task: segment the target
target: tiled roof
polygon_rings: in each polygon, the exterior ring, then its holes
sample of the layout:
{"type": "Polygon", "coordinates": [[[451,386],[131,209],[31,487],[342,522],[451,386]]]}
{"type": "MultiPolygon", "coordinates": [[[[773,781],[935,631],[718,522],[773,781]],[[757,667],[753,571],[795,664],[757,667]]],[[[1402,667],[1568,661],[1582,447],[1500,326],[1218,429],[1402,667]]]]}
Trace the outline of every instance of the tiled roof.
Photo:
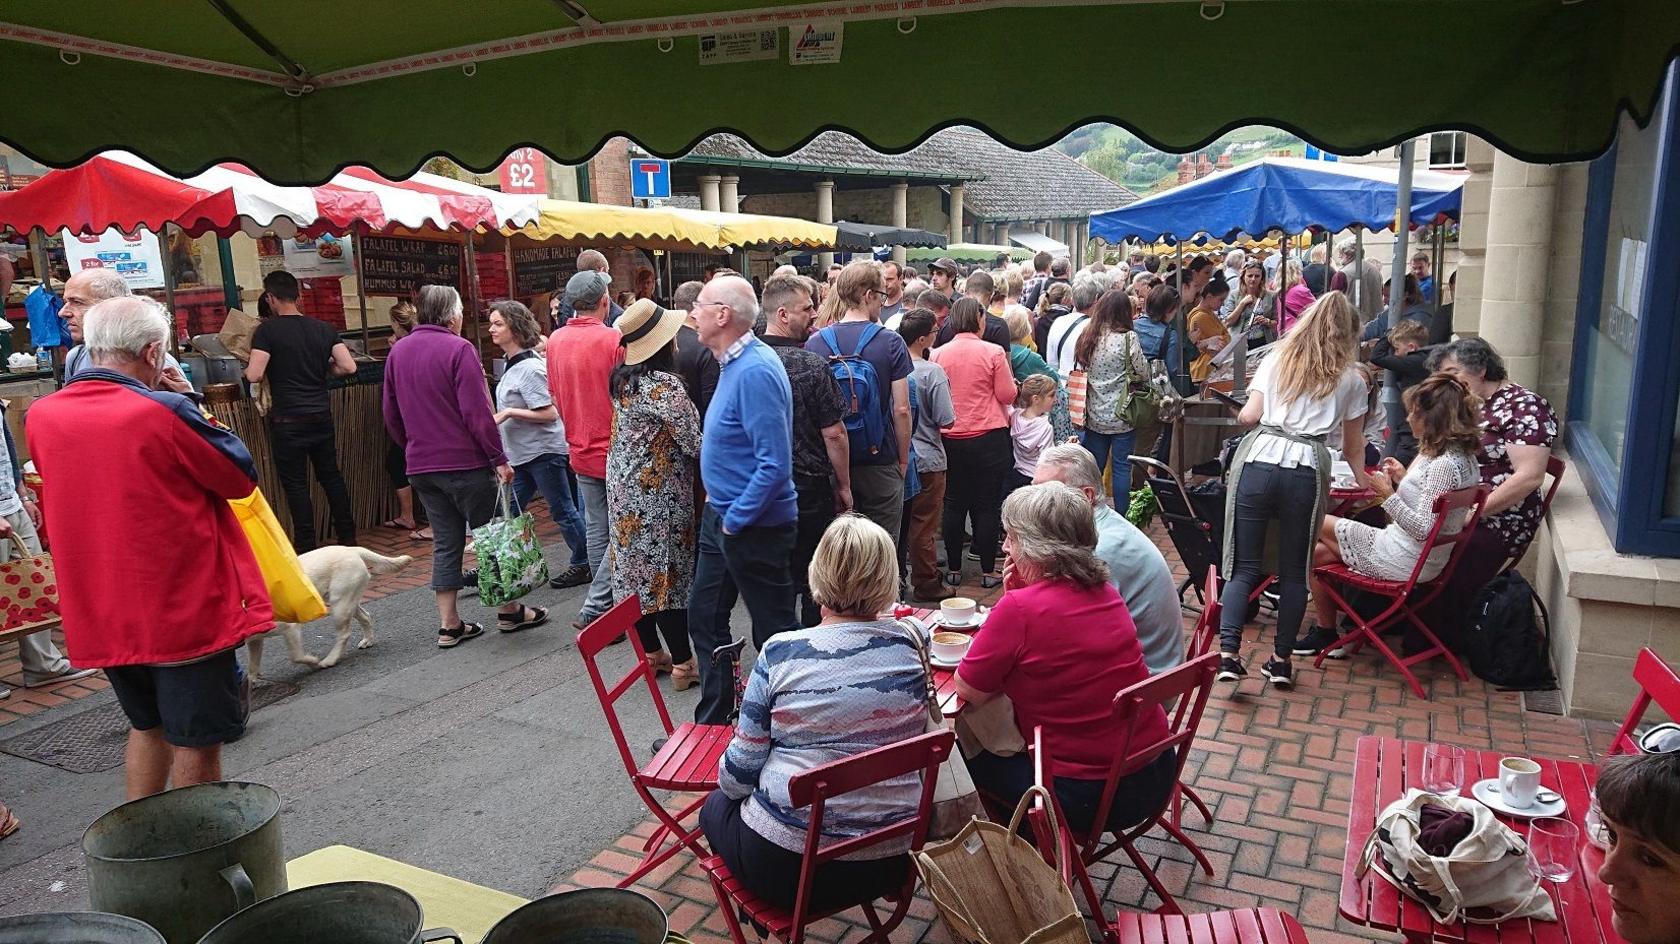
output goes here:
{"type": "Polygon", "coordinates": [[[943,130],[909,152],[893,155],[876,152],[851,136],[833,131],[821,133],[807,145],[782,158],[770,158],[736,135],[716,134],[701,141],[683,160],[688,163],[704,164],[708,158],[830,173],[851,171],[870,176],[899,176],[951,182],[965,181],[965,210],[978,219],[993,221],[1073,218],[1121,206],[1138,199],[1138,195],[1052,148],[1029,152],[1014,151],[978,129],[955,127],[943,130]]]}

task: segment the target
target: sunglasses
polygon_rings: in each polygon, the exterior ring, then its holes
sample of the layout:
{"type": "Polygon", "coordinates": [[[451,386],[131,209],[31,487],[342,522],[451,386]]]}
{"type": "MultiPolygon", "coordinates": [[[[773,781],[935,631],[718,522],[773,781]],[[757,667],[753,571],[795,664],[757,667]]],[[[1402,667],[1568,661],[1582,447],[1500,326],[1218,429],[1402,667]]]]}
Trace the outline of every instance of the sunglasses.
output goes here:
{"type": "Polygon", "coordinates": [[[1655,725],[1638,738],[1637,745],[1641,752],[1649,754],[1664,754],[1680,751],[1680,724],[1670,722],[1655,725]]]}

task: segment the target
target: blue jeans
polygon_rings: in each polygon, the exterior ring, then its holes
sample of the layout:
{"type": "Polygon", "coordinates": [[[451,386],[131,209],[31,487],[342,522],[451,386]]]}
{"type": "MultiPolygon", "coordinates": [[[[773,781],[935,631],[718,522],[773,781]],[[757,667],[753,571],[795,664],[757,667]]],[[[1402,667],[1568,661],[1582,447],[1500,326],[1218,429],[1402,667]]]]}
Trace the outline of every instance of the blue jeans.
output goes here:
{"type": "Polygon", "coordinates": [[[570,565],[575,567],[588,564],[585,526],[578,513],[569,480],[569,457],[557,454],[546,454],[528,462],[514,467],[514,500],[518,511],[522,511],[539,492],[546,499],[551,517],[557,524],[570,549],[570,565]]]}
{"type": "Polygon", "coordinates": [[[1123,516],[1128,510],[1131,469],[1128,459],[1134,447],[1136,430],[1117,434],[1106,434],[1086,429],[1081,434],[1081,443],[1094,457],[1099,471],[1107,467],[1112,452],[1114,463],[1112,474],[1113,497],[1115,510],[1123,516]]]}

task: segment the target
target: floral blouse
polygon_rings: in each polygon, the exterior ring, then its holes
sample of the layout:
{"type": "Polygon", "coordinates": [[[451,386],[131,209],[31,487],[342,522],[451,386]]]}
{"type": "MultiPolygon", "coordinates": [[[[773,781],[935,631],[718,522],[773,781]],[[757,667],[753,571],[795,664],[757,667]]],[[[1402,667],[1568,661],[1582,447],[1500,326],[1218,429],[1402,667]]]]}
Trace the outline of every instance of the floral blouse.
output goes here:
{"type": "MultiPolygon", "coordinates": [[[[1482,483],[1495,489],[1515,473],[1507,449],[1508,445],[1531,445],[1551,448],[1558,436],[1558,422],[1551,406],[1545,398],[1515,383],[1508,383],[1483,402],[1481,419],[1481,446],[1478,455],[1482,483]]],[[[1536,535],[1542,512],[1542,498],[1537,489],[1516,505],[1482,519],[1479,526],[1499,535],[1512,557],[1521,554],[1536,535]]]]}

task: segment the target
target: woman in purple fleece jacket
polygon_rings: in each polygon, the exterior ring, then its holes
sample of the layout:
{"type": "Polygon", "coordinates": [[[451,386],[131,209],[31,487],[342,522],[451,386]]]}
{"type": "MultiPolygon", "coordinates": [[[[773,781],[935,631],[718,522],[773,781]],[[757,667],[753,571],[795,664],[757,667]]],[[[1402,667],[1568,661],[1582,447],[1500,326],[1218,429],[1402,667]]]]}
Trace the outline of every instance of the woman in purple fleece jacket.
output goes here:
{"type": "MultiPolygon", "coordinates": [[[[467,531],[487,523],[496,511],[498,483],[505,485],[513,479],[494,418],[480,359],[472,344],[459,336],[463,314],[457,290],[446,286],[425,286],[419,290],[415,329],[391,348],[385,367],[382,409],[391,439],[404,451],[410,484],[432,523],[434,547],[432,578],[440,619],[438,648],[451,648],[484,632],[482,624],[462,620],[456,607],[463,582],[462,561],[467,531]]],[[[548,618],[547,610],[515,602],[503,606],[497,616],[498,629],[510,632],[542,625],[548,618]]]]}

